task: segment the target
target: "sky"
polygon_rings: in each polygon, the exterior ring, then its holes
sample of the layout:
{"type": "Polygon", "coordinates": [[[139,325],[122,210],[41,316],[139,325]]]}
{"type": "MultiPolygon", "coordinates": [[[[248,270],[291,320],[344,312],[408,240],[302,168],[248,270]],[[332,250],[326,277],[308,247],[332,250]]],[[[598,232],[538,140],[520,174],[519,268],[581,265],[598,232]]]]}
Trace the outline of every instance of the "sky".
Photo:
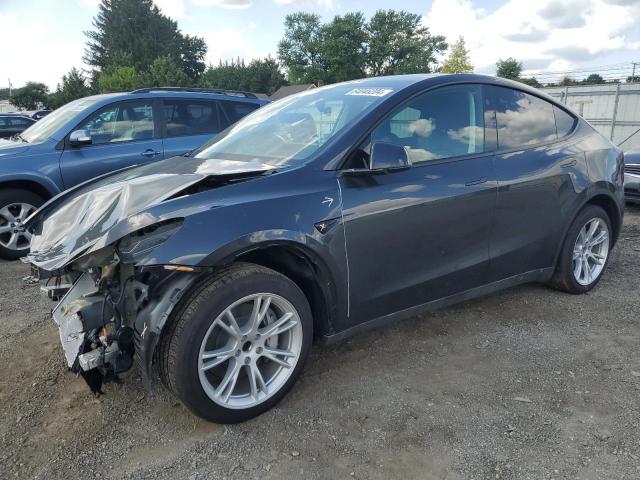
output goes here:
{"type": "MultiPolygon", "coordinates": [[[[286,14],[301,10],[318,14],[326,21],[350,11],[362,11],[368,19],[379,9],[389,8],[402,9],[421,15],[423,23],[433,33],[445,35],[449,42],[454,42],[460,35],[464,37],[476,72],[494,74],[497,59],[512,56],[522,61],[526,73],[540,75],[543,81],[571,70],[577,77],[590,70],[599,70],[605,78],[619,75],[630,75],[632,61],[640,62],[640,0],[397,0],[391,3],[387,0],[155,0],[163,12],[178,21],[179,27],[184,33],[204,37],[209,49],[206,60],[212,63],[239,57],[249,60],[277,53],[277,45],[283,34],[283,21],[286,14]]],[[[83,32],[92,29],[92,20],[97,11],[98,0],[0,0],[0,32],[4,33],[0,52],[0,88],[8,86],[9,78],[16,89],[28,81],[41,81],[54,90],[64,73],[74,67],[87,68],[82,61],[86,38],[83,32]]]]}

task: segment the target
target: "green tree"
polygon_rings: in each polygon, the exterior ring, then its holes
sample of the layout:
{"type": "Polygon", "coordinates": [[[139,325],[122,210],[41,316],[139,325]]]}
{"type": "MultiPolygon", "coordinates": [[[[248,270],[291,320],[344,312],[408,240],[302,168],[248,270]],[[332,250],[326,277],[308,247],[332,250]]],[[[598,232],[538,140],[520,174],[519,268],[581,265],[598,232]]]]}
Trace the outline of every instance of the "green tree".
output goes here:
{"type": "Polygon", "coordinates": [[[519,79],[522,71],[522,63],[512,57],[505,59],[506,60],[499,59],[496,65],[497,68],[496,73],[498,77],[500,77],[515,80],[519,79]]]}
{"type": "Polygon", "coordinates": [[[287,72],[290,83],[303,83],[316,82],[324,77],[326,69],[322,59],[321,51],[322,45],[322,26],[319,15],[301,12],[285,16],[285,31],[283,39],[278,43],[278,55],[287,72]]]}
{"type": "Polygon", "coordinates": [[[137,72],[144,72],[159,57],[170,57],[192,80],[197,80],[205,68],[204,59],[206,52],[206,44],[202,39],[182,34],[173,20],[162,14],[152,0],[101,0],[98,13],[93,21],[94,31],[85,32],[88,38],[84,59],[85,63],[101,71],[120,66],[134,67],[137,72]]]}
{"type": "Polygon", "coordinates": [[[271,94],[285,83],[285,79],[276,60],[270,57],[265,57],[267,58],[252,60],[247,66],[244,61],[239,59],[228,62],[221,62],[216,66],[209,66],[205,72],[201,83],[203,87],[237,90],[242,90],[261,93],[271,94]]]}
{"type": "Polygon", "coordinates": [[[285,79],[276,60],[270,57],[265,57],[267,58],[254,60],[247,66],[247,72],[249,79],[248,90],[252,92],[265,93],[269,95],[274,92],[285,83],[285,79]]]}
{"type": "Polygon", "coordinates": [[[367,55],[366,48],[368,37],[365,27],[365,19],[361,12],[356,13],[348,13],[343,16],[335,16],[333,20],[322,27],[321,34],[320,55],[322,59],[321,64],[326,65],[326,71],[318,78],[327,83],[345,81],[365,77],[367,55]]]}
{"type": "Polygon", "coordinates": [[[61,83],[58,84],[56,91],[49,96],[48,105],[51,108],[57,108],[74,100],[87,96],[91,94],[90,88],[87,84],[86,80],[82,73],[74,67],[67,74],[63,75],[61,83]]]}
{"type": "Polygon", "coordinates": [[[373,16],[366,27],[369,38],[367,60],[367,70],[371,76],[413,73],[431,72],[436,61],[435,56],[448,48],[444,37],[430,34],[428,28],[421,25],[421,16],[404,11],[384,10],[379,10],[373,16]]]}
{"type": "Polygon", "coordinates": [[[221,60],[216,67],[211,65],[205,70],[201,84],[205,87],[222,89],[241,90],[248,88],[248,79],[246,75],[247,69],[244,60],[237,59],[230,62],[226,61],[223,63],[221,60]]]}
{"type": "Polygon", "coordinates": [[[640,82],[640,75],[634,75],[636,76],[631,76],[627,77],[626,82],[629,83],[633,83],[640,82]]]}
{"type": "Polygon", "coordinates": [[[440,71],[444,73],[459,73],[472,72],[474,67],[471,63],[469,56],[469,52],[467,48],[463,37],[459,37],[458,41],[452,46],[448,57],[445,61],[440,71]]]}
{"type": "Polygon", "coordinates": [[[44,83],[28,82],[25,86],[15,91],[11,98],[11,103],[20,109],[29,110],[35,110],[44,106],[47,106],[48,100],[48,88],[44,83]]]}
{"type": "Polygon", "coordinates": [[[543,86],[535,77],[532,77],[528,78],[518,78],[517,80],[527,85],[537,88],[539,88],[543,86]]]}
{"type": "Polygon", "coordinates": [[[285,20],[285,34],[278,47],[278,56],[287,73],[290,83],[318,82],[332,82],[377,75],[428,72],[432,71],[436,55],[447,49],[444,37],[431,35],[426,27],[421,26],[421,16],[404,11],[380,10],[366,23],[363,14],[358,12],[337,16],[330,22],[323,25],[318,15],[300,12],[288,15],[285,20]]]}
{"type": "Polygon", "coordinates": [[[168,57],[159,57],[150,65],[147,72],[141,74],[138,82],[133,82],[140,84],[134,86],[159,87],[179,87],[189,85],[191,82],[187,74],[176,65],[175,61],[168,57]]]}
{"type": "Polygon", "coordinates": [[[97,82],[100,93],[130,91],[142,85],[140,78],[134,66],[118,66],[108,69],[107,71],[100,73],[97,82]]]}
{"type": "Polygon", "coordinates": [[[579,83],[577,81],[568,76],[564,76],[558,83],[558,86],[571,86],[576,85],[579,83]]]}
{"type": "Polygon", "coordinates": [[[602,84],[606,83],[603,77],[597,73],[593,73],[588,76],[581,82],[579,83],[588,84],[602,84]]]}

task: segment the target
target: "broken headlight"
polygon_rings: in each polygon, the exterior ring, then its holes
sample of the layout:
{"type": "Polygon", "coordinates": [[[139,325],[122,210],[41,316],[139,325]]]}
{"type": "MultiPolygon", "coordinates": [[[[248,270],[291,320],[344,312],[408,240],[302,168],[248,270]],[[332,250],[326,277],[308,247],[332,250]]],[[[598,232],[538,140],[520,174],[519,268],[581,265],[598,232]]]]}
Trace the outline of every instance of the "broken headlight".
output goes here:
{"type": "Polygon", "coordinates": [[[159,223],[139,230],[125,237],[119,242],[118,251],[122,260],[128,263],[127,260],[135,260],[154,249],[163,243],[180,229],[184,219],[174,219],[168,221],[159,223]]]}

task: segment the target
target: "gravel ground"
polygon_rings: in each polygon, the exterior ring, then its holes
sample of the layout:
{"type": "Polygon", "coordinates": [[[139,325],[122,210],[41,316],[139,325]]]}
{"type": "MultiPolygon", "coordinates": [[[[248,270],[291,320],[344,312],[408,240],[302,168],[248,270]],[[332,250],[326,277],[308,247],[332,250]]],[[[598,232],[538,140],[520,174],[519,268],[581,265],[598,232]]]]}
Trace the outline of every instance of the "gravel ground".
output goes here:
{"type": "Polygon", "coordinates": [[[587,295],[571,296],[537,285],[523,286],[409,320],[334,345],[314,347],[305,372],[290,394],[273,410],[247,423],[233,426],[213,425],[194,417],[159,387],[146,392],[137,373],[128,374],[123,385],[107,385],[107,395],[94,399],[81,379],[67,373],[56,330],[48,313],[53,304],[42,298],[37,287],[22,286],[27,267],[19,262],[0,264],[0,366],[0,478],[107,478],[200,479],[263,478],[578,479],[635,479],[640,477],[640,336],[638,292],[640,287],[640,209],[628,208],[622,235],[600,285],[587,295]]]}

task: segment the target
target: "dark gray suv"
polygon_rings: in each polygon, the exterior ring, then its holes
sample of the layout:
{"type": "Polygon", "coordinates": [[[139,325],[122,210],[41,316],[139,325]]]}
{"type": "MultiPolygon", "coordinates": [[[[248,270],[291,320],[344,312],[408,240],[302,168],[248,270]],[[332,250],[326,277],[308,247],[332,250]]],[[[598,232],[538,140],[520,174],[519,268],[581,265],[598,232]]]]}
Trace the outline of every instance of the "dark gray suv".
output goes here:
{"type": "Polygon", "coordinates": [[[299,376],[314,338],[330,342],[405,317],[526,282],[541,282],[574,294],[590,291],[602,277],[623,220],[623,154],[582,119],[544,94],[519,83],[478,75],[411,75],[367,79],[327,86],[285,98],[252,113],[189,156],[125,170],[70,190],[47,203],[27,223],[34,236],[29,261],[52,298],[63,298],[53,310],[69,368],[83,376],[94,391],[135,363],[148,381],[158,372],[163,383],[195,414],[216,422],[238,422],[262,413],[280,401],[299,376]]]}

